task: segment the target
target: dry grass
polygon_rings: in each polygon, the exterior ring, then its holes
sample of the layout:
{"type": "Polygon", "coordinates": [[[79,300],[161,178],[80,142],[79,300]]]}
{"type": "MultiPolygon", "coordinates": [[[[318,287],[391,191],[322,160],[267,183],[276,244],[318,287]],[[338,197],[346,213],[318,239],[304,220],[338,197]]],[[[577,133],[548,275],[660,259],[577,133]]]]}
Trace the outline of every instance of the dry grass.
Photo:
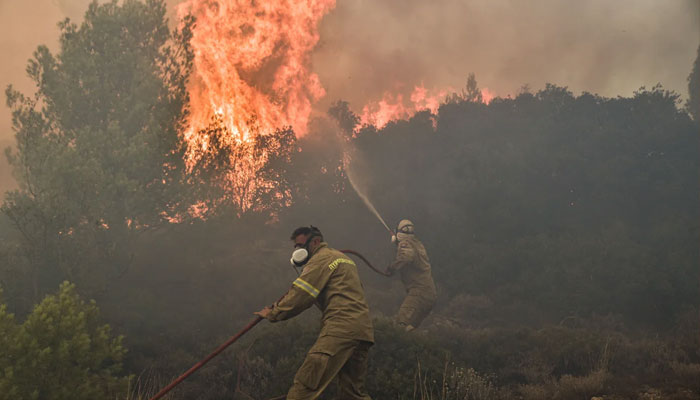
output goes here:
{"type": "Polygon", "coordinates": [[[689,363],[671,362],[671,368],[680,387],[686,388],[695,392],[700,398],[700,364],[689,363]]]}
{"type": "MultiPolygon", "coordinates": [[[[132,376],[130,380],[126,398],[123,400],[147,400],[151,398],[172,381],[172,379],[168,380],[156,375],[150,370],[144,371],[137,377],[132,376]]],[[[172,399],[172,392],[161,398],[165,400],[172,399]]]]}
{"type": "Polygon", "coordinates": [[[493,400],[502,398],[499,391],[494,385],[489,377],[481,375],[471,368],[467,368],[455,365],[446,360],[440,381],[431,377],[429,373],[424,373],[418,360],[417,370],[414,381],[414,400],[493,400]]]}
{"type": "Polygon", "coordinates": [[[606,384],[610,377],[609,373],[603,370],[598,370],[584,376],[575,376],[565,375],[560,378],[557,387],[554,397],[560,399],[589,399],[594,396],[603,394],[606,384]]]}

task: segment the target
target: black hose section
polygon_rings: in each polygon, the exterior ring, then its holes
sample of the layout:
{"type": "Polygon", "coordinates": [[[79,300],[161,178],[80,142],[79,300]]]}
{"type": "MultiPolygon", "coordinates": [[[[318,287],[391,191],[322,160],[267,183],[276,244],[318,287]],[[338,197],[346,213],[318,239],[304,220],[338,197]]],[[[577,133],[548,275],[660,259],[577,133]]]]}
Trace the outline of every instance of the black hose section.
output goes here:
{"type": "Polygon", "coordinates": [[[379,274],[388,277],[392,275],[388,273],[380,270],[374,267],[363,255],[356,251],[347,249],[343,249],[345,250],[339,250],[343,253],[347,254],[351,254],[358,257],[359,258],[370,268],[375,272],[379,274]]]}

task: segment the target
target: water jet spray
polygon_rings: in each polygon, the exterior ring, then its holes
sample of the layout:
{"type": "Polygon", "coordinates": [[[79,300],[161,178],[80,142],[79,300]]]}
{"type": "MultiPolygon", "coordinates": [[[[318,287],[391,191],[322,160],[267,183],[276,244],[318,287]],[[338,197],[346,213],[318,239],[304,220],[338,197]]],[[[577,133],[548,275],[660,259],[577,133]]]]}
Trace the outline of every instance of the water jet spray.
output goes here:
{"type": "Polygon", "coordinates": [[[393,237],[394,233],[389,227],[376,209],[363,190],[360,189],[358,184],[357,184],[355,175],[353,171],[350,167],[351,156],[347,150],[343,151],[343,167],[348,177],[350,183],[353,188],[358,195],[363,201],[368,208],[378,219],[393,237]]]}

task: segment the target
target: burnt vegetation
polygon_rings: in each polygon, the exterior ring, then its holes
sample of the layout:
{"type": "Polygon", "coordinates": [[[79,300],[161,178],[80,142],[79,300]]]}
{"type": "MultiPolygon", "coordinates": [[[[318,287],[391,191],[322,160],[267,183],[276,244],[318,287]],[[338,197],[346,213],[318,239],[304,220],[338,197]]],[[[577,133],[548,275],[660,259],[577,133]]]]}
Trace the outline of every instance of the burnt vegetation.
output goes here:
{"type": "MultiPolygon", "coordinates": [[[[258,171],[259,184],[244,194],[223,185],[223,174],[237,173],[227,154],[211,154],[189,172],[182,161],[184,150],[177,136],[187,115],[185,83],[192,63],[187,30],[169,32],[162,1],[92,4],[82,25],[62,24],[61,47],[56,56],[41,46],[27,68],[38,89],[29,97],[8,88],[17,146],[7,153],[20,188],[4,194],[0,219],[0,281],[4,306],[0,307],[0,385],[0,398],[65,398],[63,384],[79,378],[50,378],[34,393],[29,355],[41,353],[44,375],[68,373],[62,365],[76,365],[88,358],[105,385],[69,398],[147,398],[251,320],[251,312],[279,297],[296,275],[288,265],[290,229],[300,225],[319,225],[331,247],[357,249],[377,265],[388,264],[394,252],[386,232],[353,191],[343,170],[343,145],[361,154],[363,176],[373,203],[392,222],[409,216],[429,253],[439,293],[438,304],[422,329],[410,335],[397,330],[389,321],[403,295],[399,283],[359,268],[375,320],[377,341],[370,354],[369,391],[376,399],[616,398],[697,398],[700,394],[699,282],[698,273],[700,152],[697,97],[700,92],[697,60],[690,73],[688,104],[661,86],[640,89],[631,97],[608,98],[589,93],[576,94],[552,84],[534,93],[526,88],[513,98],[496,98],[487,105],[475,99],[476,81],[472,76],[464,92],[450,96],[435,115],[425,111],[377,130],[371,126],[355,128],[358,120],[347,103],[337,102],[329,113],[339,126],[320,121],[301,139],[286,127],[251,144],[257,154],[266,151],[266,164],[258,171]],[[56,330],[44,322],[82,313],[89,309],[87,328],[56,330]],[[191,216],[192,206],[207,204],[206,219],[191,216]],[[99,336],[99,354],[81,338],[99,336]],[[97,301],[87,307],[75,294],[97,301]]],[[[268,398],[283,394],[317,331],[317,315],[309,311],[295,321],[259,327],[180,386],[172,399],[268,398]]]]}

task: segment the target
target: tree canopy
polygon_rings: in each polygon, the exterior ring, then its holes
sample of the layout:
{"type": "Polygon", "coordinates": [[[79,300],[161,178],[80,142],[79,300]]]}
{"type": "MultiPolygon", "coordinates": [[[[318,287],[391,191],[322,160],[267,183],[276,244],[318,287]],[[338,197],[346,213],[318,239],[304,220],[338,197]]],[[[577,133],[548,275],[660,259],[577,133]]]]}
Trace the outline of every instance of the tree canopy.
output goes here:
{"type": "Polygon", "coordinates": [[[36,298],[43,289],[53,286],[65,278],[102,288],[107,278],[122,271],[130,258],[130,243],[138,232],[160,226],[181,209],[185,193],[183,189],[183,152],[179,134],[186,111],[187,94],[185,86],[192,58],[188,43],[189,27],[187,20],[183,31],[170,32],[167,25],[165,3],[157,0],[127,0],[121,4],[115,0],[102,4],[92,2],[80,27],[66,20],[59,24],[61,31],[59,51],[54,56],[45,45],[38,48],[26,70],[36,85],[36,92],[28,97],[8,86],[6,99],[12,111],[17,150],[7,152],[20,188],[7,194],[2,209],[22,234],[24,255],[28,264],[36,298]]]}

